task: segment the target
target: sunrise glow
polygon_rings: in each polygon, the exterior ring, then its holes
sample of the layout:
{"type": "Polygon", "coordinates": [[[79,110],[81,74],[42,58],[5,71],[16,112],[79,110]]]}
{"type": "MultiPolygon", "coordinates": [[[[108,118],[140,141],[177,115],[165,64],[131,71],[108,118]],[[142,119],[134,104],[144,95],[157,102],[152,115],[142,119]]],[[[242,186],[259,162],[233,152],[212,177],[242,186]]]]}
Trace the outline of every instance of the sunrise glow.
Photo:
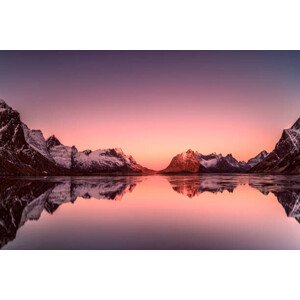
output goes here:
{"type": "Polygon", "coordinates": [[[124,152],[133,156],[141,165],[157,170],[165,168],[173,156],[190,148],[205,154],[215,152],[225,154],[232,153],[238,160],[247,160],[263,150],[271,151],[280,137],[283,128],[289,128],[299,116],[300,106],[300,86],[298,82],[300,67],[300,53],[291,51],[276,52],[194,51],[90,51],[24,52],[2,52],[0,59],[0,86],[1,96],[20,113],[23,120],[29,127],[41,129],[46,138],[54,133],[65,145],[76,145],[78,150],[121,147],[124,152]]]}

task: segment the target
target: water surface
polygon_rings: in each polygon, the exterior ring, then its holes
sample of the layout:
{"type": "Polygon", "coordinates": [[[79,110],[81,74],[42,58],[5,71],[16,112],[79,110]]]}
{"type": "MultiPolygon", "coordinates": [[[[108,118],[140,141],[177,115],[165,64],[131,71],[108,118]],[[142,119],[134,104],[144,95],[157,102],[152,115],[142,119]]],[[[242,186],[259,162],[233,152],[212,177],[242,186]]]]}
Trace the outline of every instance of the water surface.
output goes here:
{"type": "Polygon", "coordinates": [[[141,177],[127,176],[24,178],[1,178],[0,183],[0,248],[5,249],[300,249],[300,176],[216,175],[166,176],[149,176],[141,177]]]}

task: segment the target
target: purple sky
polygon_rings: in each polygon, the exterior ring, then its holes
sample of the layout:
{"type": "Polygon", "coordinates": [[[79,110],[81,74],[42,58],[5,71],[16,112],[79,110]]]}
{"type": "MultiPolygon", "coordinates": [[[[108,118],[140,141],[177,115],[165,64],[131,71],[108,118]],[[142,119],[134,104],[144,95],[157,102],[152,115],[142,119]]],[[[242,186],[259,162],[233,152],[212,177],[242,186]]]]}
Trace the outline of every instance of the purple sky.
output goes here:
{"type": "Polygon", "coordinates": [[[151,168],[158,169],[164,168],[175,154],[191,148],[205,154],[211,152],[232,153],[238,159],[246,160],[264,149],[271,151],[281,134],[283,128],[290,127],[300,114],[300,51],[295,51],[0,51],[0,97],[20,112],[23,120],[29,127],[41,129],[46,137],[54,133],[64,144],[71,145],[75,144],[80,150],[101,148],[120,147],[127,153],[133,155],[139,163],[151,168]]]}

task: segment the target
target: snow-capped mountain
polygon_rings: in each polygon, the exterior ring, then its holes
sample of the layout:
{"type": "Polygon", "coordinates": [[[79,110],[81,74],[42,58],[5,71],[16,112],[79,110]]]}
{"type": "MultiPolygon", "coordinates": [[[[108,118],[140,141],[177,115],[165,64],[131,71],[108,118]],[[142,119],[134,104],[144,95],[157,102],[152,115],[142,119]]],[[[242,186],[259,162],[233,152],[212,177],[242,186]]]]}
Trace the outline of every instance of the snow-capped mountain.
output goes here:
{"type": "Polygon", "coordinates": [[[274,150],[266,157],[259,163],[250,170],[250,172],[255,173],[262,173],[285,174],[300,174],[300,117],[290,129],[283,130],[282,136],[276,145],[274,150]]]}
{"type": "Polygon", "coordinates": [[[71,170],[72,174],[91,174],[115,172],[122,172],[143,173],[151,171],[136,163],[132,156],[125,155],[123,151],[119,148],[90,151],[92,150],[78,151],[74,145],[73,147],[63,145],[55,136],[52,136],[47,139],[46,143],[49,154],[58,165],[71,170]]]}
{"type": "Polygon", "coordinates": [[[40,135],[41,133],[37,131],[30,132],[26,125],[21,122],[19,113],[6,104],[3,100],[0,100],[0,175],[34,175],[57,174],[65,174],[64,170],[58,166],[44,153],[45,149],[39,141],[40,135]]]}
{"type": "Polygon", "coordinates": [[[145,173],[151,171],[141,166],[130,156],[125,155],[121,149],[109,149],[92,151],[88,150],[80,152],[75,146],[64,146],[54,135],[46,140],[40,130],[30,130],[27,125],[21,122],[19,113],[7,105],[4,100],[0,100],[0,175],[84,175],[108,173],[145,173]]]}
{"type": "MultiPolygon", "coordinates": [[[[161,173],[238,173],[245,172],[251,168],[250,164],[245,162],[236,160],[231,154],[224,156],[220,154],[213,153],[208,155],[204,155],[198,152],[189,149],[188,151],[182,153],[175,156],[171,161],[169,165],[166,169],[162,170],[161,173]]],[[[263,155],[261,153],[249,161],[254,165],[254,164],[262,159],[263,155]]]]}

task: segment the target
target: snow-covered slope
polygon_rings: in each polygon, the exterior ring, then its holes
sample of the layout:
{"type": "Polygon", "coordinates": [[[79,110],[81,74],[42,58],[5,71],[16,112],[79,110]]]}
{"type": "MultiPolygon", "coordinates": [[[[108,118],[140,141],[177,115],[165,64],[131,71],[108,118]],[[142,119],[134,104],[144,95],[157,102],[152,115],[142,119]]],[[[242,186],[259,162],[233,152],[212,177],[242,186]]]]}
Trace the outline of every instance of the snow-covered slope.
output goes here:
{"type": "Polygon", "coordinates": [[[26,126],[23,122],[22,125],[26,142],[34,149],[44,156],[45,157],[52,161],[53,161],[53,159],[51,155],[49,153],[47,148],[46,141],[44,137],[42,132],[39,130],[30,130],[27,125],[26,126]]]}
{"type": "Polygon", "coordinates": [[[114,149],[107,149],[103,150],[76,152],[74,159],[74,168],[80,170],[90,170],[91,172],[95,172],[99,169],[108,171],[116,169],[125,170],[130,170],[134,172],[139,172],[146,171],[146,169],[136,163],[136,161],[130,156],[125,155],[119,147],[114,149]]]}
{"type": "Polygon", "coordinates": [[[274,150],[266,157],[259,163],[250,170],[250,172],[257,173],[263,173],[286,174],[300,174],[300,117],[290,129],[283,130],[282,136],[276,145],[274,150]]]}
{"type": "Polygon", "coordinates": [[[250,168],[254,167],[256,165],[268,156],[268,152],[264,150],[262,151],[258,154],[258,155],[253,158],[249,159],[247,163],[250,168]]]}
{"type": "Polygon", "coordinates": [[[127,173],[125,172],[136,173],[145,173],[150,171],[136,163],[136,161],[130,156],[125,155],[120,148],[100,150],[91,151],[91,150],[80,151],[74,146],[71,147],[63,145],[55,136],[51,136],[46,142],[49,153],[56,163],[70,170],[74,174],[93,174],[114,172],[127,173]]]}
{"type": "Polygon", "coordinates": [[[72,165],[73,157],[77,150],[75,147],[71,147],[63,145],[60,142],[54,135],[53,135],[48,138],[46,142],[48,153],[57,164],[64,167],[68,169],[71,169],[72,165]]]}

